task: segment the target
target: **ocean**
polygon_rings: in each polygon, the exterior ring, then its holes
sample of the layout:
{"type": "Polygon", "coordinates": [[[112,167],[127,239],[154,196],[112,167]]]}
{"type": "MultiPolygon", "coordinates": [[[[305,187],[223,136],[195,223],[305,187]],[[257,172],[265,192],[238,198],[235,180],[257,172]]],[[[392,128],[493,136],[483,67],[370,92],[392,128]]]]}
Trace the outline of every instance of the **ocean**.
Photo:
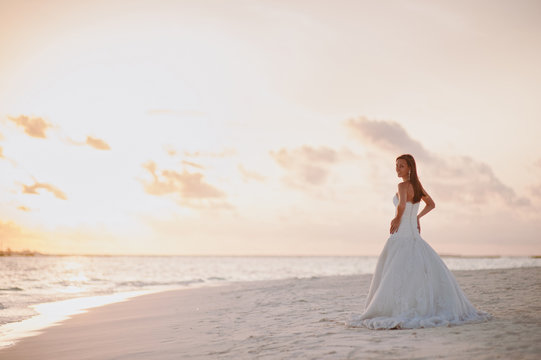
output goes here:
{"type": "MultiPolygon", "coordinates": [[[[5,345],[1,340],[8,335],[12,335],[15,323],[24,322],[39,314],[39,304],[63,301],[69,299],[103,296],[122,293],[147,292],[202,286],[212,286],[240,281],[267,280],[291,278],[302,278],[341,275],[371,274],[375,268],[377,256],[358,257],[324,256],[311,257],[305,256],[105,256],[0,256],[0,346],[5,345]]],[[[443,259],[451,270],[467,270],[508,268],[541,266],[541,259],[529,257],[444,257],[443,259]]]]}

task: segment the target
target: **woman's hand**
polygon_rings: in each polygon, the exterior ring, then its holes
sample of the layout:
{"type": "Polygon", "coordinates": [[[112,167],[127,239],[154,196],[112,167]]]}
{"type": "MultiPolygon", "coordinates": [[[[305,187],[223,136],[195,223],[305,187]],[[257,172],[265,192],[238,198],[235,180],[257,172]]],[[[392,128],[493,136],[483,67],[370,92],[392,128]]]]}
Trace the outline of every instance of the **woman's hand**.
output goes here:
{"type": "Polygon", "coordinates": [[[420,219],[421,218],[417,217],[417,228],[420,235],[421,230],[420,223],[420,219]]]}
{"type": "Polygon", "coordinates": [[[400,218],[396,218],[396,217],[391,221],[390,232],[391,234],[396,233],[398,229],[400,224],[400,218]]]}

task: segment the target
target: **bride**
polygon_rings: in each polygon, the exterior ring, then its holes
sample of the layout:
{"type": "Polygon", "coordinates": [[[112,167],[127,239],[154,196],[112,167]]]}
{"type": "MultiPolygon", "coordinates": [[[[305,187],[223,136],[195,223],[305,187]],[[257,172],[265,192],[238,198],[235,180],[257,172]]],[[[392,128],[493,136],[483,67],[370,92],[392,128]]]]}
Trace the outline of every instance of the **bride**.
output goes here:
{"type": "Polygon", "coordinates": [[[398,186],[398,192],[393,199],[397,215],[391,220],[390,235],[378,260],[367,298],[364,313],[351,318],[348,322],[348,326],[361,326],[373,329],[392,329],[419,328],[462,324],[468,322],[485,320],[490,318],[489,314],[476,310],[463,293],[452,274],[438,255],[420,236],[420,224],[419,219],[435,208],[435,203],[425,190],[418,179],[415,161],[412,155],[406,154],[396,158],[396,173],[403,181],[398,186]],[[419,205],[421,200],[426,204],[422,211],[418,213],[419,205]]]}

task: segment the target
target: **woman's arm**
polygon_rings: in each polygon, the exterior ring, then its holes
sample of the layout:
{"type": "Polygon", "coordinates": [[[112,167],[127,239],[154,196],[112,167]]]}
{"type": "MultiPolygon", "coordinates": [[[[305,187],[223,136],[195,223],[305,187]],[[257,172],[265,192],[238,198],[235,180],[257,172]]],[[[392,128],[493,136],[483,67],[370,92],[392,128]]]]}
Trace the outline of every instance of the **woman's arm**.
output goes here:
{"type": "Polygon", "coordinates": [[[435,203],[428,193],[425,192],[425,195],[421,198],[425,203],[426,204],[422,211],[417,215],[418,220],[419,219],[435,208],[435,203]]]}
{"type": "Polygon", "coordinates": [[[403,183],[399,183],[398,186],[398,196],[399,202],[397,206],[396,217],[391,221],[390,230],[391,234],[395,233],[398,229],[401,221],[401,218],[406,206],[407,192],[407,185],[409,184],[403,183]]]}
{"type": "Polygon", "coordinates": [[[420,218],[422,217],[435,208],[435,203],[428,193],[423,189],[423,193],[426,195],[423,195],[421,199],[425,202],[425,206],[421,212],[417,215],[417,223],[419,234],[421,230],[420,227],[420,218]]]}

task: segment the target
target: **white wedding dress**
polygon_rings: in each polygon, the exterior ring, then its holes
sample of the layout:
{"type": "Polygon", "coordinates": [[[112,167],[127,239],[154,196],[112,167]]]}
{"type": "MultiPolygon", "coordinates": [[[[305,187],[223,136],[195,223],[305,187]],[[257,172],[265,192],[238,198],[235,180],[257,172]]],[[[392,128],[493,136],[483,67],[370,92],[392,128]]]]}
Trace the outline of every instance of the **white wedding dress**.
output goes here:
{"type": "MultiPolygon", "coordinates": [[[[390,235],[378,260],[369,291],[364,313],[360,315],[353,315],[347,322],[348,326],[365,327],[372,329],[402,329],[455,325],[490,319],[490,314],[476,310],[459,287],[454,277],[442,260],[429,244],[422,239],[417,228],[417,216],[419,203],[407,202],[398,231],[390,235]]],[[[396,207],[399,199],[396,194],[393,201],[396,207]]]]}

